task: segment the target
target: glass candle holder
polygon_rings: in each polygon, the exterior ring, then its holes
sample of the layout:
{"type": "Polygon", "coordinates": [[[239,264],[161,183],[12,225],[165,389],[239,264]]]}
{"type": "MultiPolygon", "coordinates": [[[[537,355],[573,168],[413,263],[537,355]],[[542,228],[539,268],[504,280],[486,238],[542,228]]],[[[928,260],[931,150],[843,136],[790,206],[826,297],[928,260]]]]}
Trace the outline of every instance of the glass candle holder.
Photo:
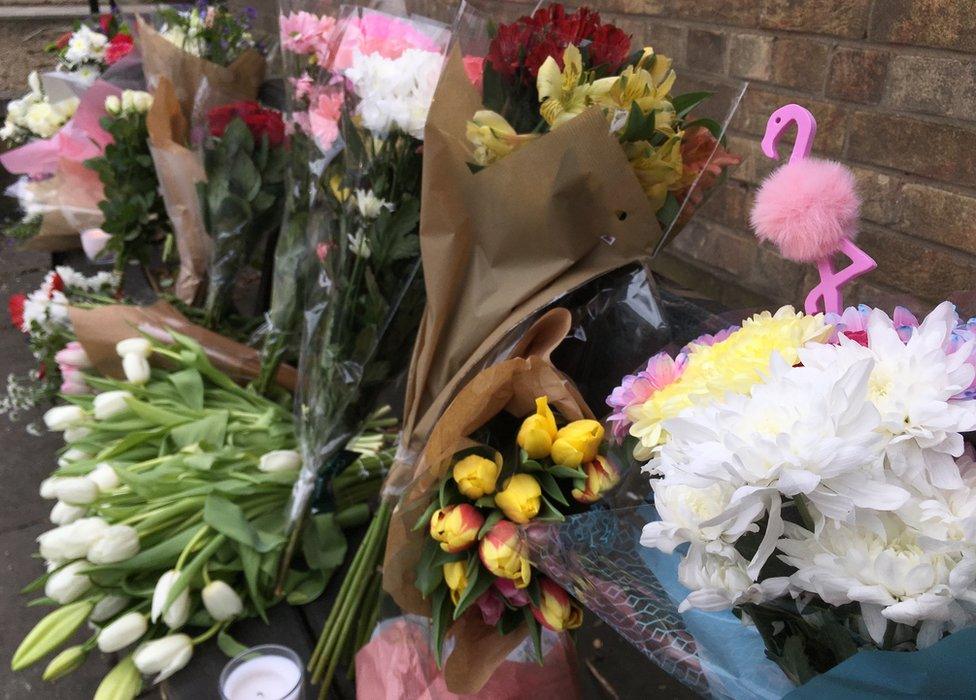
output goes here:
{"type": "Polygon", "coordinates": [[[220,696],[222,700],[304,700],[304,667],[301,659],[294,651],[284,646],[269,644],[250,648],[232,659],[225,667],[220,675],[219,684],[220,696]]]}

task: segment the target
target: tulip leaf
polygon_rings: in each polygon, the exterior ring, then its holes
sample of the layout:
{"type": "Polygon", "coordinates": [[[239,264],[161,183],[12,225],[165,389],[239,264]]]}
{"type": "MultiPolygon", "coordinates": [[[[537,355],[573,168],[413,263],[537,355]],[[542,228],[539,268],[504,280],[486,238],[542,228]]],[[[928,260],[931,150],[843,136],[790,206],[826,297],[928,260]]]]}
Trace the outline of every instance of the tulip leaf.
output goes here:
{"type": "Polygon", "coordinates": [[[165,428],[155,428],[151,429],[130,433],[113,445],[110,446],[96,455],[97,461],[106,461],[120,456],[125,454],[135,447],[152,440],[162,437],[166,432],[165,428]]]}
{"type": "Polygon", "coordinates": [[[547,470],[546,470],[548,474],[558,478],[573,479],[585,479],[586,475],[585,472],[578,468],[572,468],[561,465],[554,465],[547,470]]]}
{"type": "Polygon", "coordinates": [[[77,629],[83,625],[94,607],[91,601],[83,600],[63,606],[53,611],[40,620],[19,645],[11,660],[11,670],[18,671],[30,666],[52,652],[71,637],[77,629]]]}
{"type": "Polygon", "coordinates": [[[259,571],[261,562],[261,556],[252,548],[245,545],[239,545],[238,549],[241,559],[245,578],[251,600],[260,617],[267,623],[268,622],[263,598],[260,592],[260,586],[258,580],[259,571]]]}
{"type": "Polygon", "coordinates": [[[453,614],[453,619],[457,619],[492,585],[494,577],[481,567],[479,558],[476,554],[469,559],[466,571],[467,584],[458,601],[453,614]]]}
{"type": "Polygon", "coordinates": [[[456,484],[451,476],[446,476],[441,482],[439,489],[438,496],[439,507],[444,508],[458,501],[461,493],[458,490],[456,484]]]}
{"type": "Polygon", "coordinates": [[[179,576],[173,583],[163,604],[163,613],[167,610],[172,603],[183,591],[187,589],[194,578],[199,573],[225,540],[225,535],[218,534],[205,546],[199,550],[180,572],[179,576]]]}
{"type": "Polygon", "coordinates": [[[496,509],[491,512],[480,529],[477,535],[477,539],[480,541],[504,516],[503,512],[496,509]]]}
{"type": "Polygon", "coordinates": [[[546,472],[540,472],[536,477],[544,492],[553,500],[563,505],[568,507],[569,505],[558,484],[553,476],[546,472]]]}
{"type": "MultiPolygon", "coordinates": [[[[538,461],[530,459],[522,459],[520,466],[521,470],[525,472],[540,472],[544,470],[544,467],[538,461]]],[[[522,454],[525,454],[523,449],[522,454]]]]}
{"type": "Polygon", "coordinates": [[[199,443],[214,448],[218,448],[224,444],[229,416],[228,410],[216,411],[205,417],[185,424],[175,428],[171,431],[170,435],[175,445],[180,448],[199,443]]]}
{"type": "Polygon", "coordinates": [[[524,607],[522,610],[533,644],[539,665],[544,664],[544,658],[541,639],[541,627],[533,615],[529,607],[524,607]]]}
{"type": "Polygon", "coordinates": [[[533,522],[565,522],[565,516],[543,495],[541,498],[541,505],[539,514],[533,520],[533,522]]]}
{"type": "Polygon", "coordinates": [[[202,377],[197,369],[190,368],[169,374],[166,379],[172,383],[183,402],[191,409],[197,411],[204,410],[204,387],[202,377]]]}
{"type": "Polygon", "coordinates": [[[44,597],[37,598],[30,601],[26,604],[26,607],[39,607],[44,606],[59,605],[58,602],[48,597],[44,596],[44,597]]]}
{"type": "Polygon", "coordinates": [[[442,663],[443,645],[448,626],[452,620],[451,613],[451,601],[446,585],[441,585],[434,593],[432,604],[433,642],[437,667],[441,669],[442,663]]]}
{"type": "Polygon", "coordinates": [[[308,523],[302,536],[302,547],[305,560],[310,568],[316,570],[333,570],[341,566],[347,552],[347,542],[344,534],[337,524],[333,513],[313,515],[308,523]]]}
{"type": "Polygon", "coordinates": [[[172,427],[186,423],[189,419],[187,416],[166,410],[156,405],[144,402],[134,398],[126,398],[126,403],[131,410],[141,418],[155,425],[159,425],[168,427],[172,427]]]}
{"type": "Polygon", "coordinates": [[[307,572],[303,578],[291,591],[287,593],[286,600],[288,604],[294,606],[307,604],[318,598],[323,592],[331,576],[332,570],[318,570],[316,571],[307,572]]]}
{"type": "Polygon", "coordinates": [[[217,644],[219,649],[229,658],[233,658],[246,651],[248,647],[239,642],[228,633],[225,627],[217,634],[217,644]]]}
{"type": "Polygon", "coordinates": [[[211,494],[206,499],[203,510],[203,521],[217,531],[236,541],[253,549],[257,552],[263,554],[273,550],[283,543],[284,539],[281,535],[275,535],[257,530],[244,514],[239,506],[223,497],[211,494]]]}
{"type": "Polygon", "coordinates": [[[445,552],[436,541],[430,538],[426,538],[424,544],[420,560],[417,567],[415,583],[422,596],[426,598],[435,590],[437,586],[443,583],[443,564],[458,561],[465,557],[465,553],[453,553],[445,552]]]}
{"type": "Polygon", "coordinates": [[[475,506],[481,508],[495,508],[495,499],[494,495],[488,495],[478,498],[475,502],[475,506]]]}
{"type": "Polygon", "coordinates": [[[520,608],[507,608],[500,619],[496,627],[500,634],[505,635],[510,633],[520,627],[524,622],[524,618],[520,608]]]}

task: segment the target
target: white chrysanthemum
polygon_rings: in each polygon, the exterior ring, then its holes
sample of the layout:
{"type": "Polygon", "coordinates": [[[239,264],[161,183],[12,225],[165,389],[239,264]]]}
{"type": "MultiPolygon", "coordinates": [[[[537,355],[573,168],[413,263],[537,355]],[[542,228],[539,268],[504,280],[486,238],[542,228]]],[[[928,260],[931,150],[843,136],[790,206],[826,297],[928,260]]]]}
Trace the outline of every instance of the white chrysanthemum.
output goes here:
{"type": "Polygon", "coordinates": [[[64,55],[65,62],[70,66],[76,66],[86,63],[99,63],[104,60],[106,47],[108,43],[108,37],[102,33],[96,32],[83,24],[70,36],[64,55]]]}
{"type": "Polygon", "coordinates": [[[968,342],[953,352],[947,352],[949,337],[959,321],[951,303],[945,302],[931,312],[906,342],[902,342],[891,320],[882,312],[872,311],[867,324],[868,347],[864,347],[843,336],[839,345],[811,345],[800,351],[800,362],[812,368],[849,367],[866,359],[874,361],[868,388],[868,397],[881,414],[881,426],[888,437],[886,455],[890,468],[907,484],[925,494],[933,494],[934,488],[953,489],[963,486],[954,459],[963,453],[962,433],[976,429],[976,401],[952,398],[972,384],[974,368],[965,362],[974,349],[968,342]]]}
{"type": "Polygon", "coordinates": [[[398,129],[421,140],[430,105],[443,62],[443,56],[439,53],[410,48],[393,60],[377,54],[363,54],[357,50],[345,74],[359,100],[356,111],[364,127],[375,135],[384,136],[394,129],[398,129]]]}
{"type": "Polygon", "coordinates": [[[68,266],[56,266],[55,271],[62,281],[66,289],[75,289],[83,291],[91,291],[95,292],[113,288],[115,286],[117,279],[115,274],[111,272],[99,272],[91,276],[87,276],[68,266]]]}
{"type": "Polygon", "coordinates": [[[793,589],[815,593],[831,606],[858,603],[871,636],[880,644],[888,621],[914,626],[919,624],[918,645],[923,648],[937,641],[945,631],[952,631],[973,622],[958,601],[975,601],[976,555],[927,541],[894,517],[880,516],[873,527],[830,526],[817,535],[796,526],[787,527],[787,537],[777,545],[785,554],[781,559],[798,570],[790,578],[793,589]]]}
{"type": "Polygon", "coordinates": [[[68,311],[69,304],[68,300],[62,292],[58,291],[46,292],[42,290],[36,290],[27,297],[24,304],[22,332],[32,332],[35,323],[43,330],[50,330],[56,327],[67,327],[70,323],[68,311]]]}
{"type": "Polygon", "coordinates": [[[692,546],[680,565],[678,571],[679,581],[692,591],[679,606],[680,613],[692,608],[708,611],[727,610],[742,603],[760,603],[780,597],[788,591],[789,579],[785,577],[776,577],[757,582],[747,573],[746,559],[735,553],[730,557],[707,553],[701,547],[692,546]]]}
{"type": "Polygon", "coordinates": [[[956,461],[963,483],[962,488],[947,490],[935,489],[933,493],[926,495],[915,495],[897,511],[898,516],[911,527],[919,531],[921,535],[942,542],[963,542],[976,545],[976,463],[972,447],[968,446],[963,455],[956,461]]]}

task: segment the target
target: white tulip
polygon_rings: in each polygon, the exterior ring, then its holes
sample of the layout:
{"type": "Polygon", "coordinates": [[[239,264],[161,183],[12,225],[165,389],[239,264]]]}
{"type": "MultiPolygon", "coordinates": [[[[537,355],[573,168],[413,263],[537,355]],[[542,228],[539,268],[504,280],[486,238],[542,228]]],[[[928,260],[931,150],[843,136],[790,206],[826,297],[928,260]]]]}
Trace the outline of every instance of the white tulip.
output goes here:
{"type": "Polygon", "coordinates": [[[76,561],[52,573],[45,584],[45,595],[62,605],[70,603],[76,600],[86,592],[92,585],[88,576],[80,572],[89,566],[85,561],[76,561]]]}
{"type": "Polygon", "coordinates": [[[73,405],[65,405],[55,407],[50,409],[44,414],[43,419],[48,430],[55,432],[62,432],[79,423],[85,419],[85,413],[80,407],[73,405]]]}
{"type": "Polygon", "coordinates": [[[215,580],[206,586],[201,594],[204,605],[211,617],[216,621],[227,621],[241,614],[244,605],[239,595],[225,581],[215,580]]]}
{"type": "Polygon", "coordinates": [[[95,396],[93,403],[94,417],[99,420],[104,420],[128,409],[128,405],[126,399],[132,398],[132,394],[124,390],[115,390],[101,393],[95,396]]]}
{"type": "Polygon", "coordinates": [[[264,454],[260,459],[258,467],[262,472],[274,472],[291,471],[299,468],[302,464],[302,457],[296,450],[276,450],[264,454]]]}
{"type": "Polygon", "coordinates": [[[89,517],[77,520],[72,523],[47,531],[38,537],[39,548],[41,556],[45,559],[52,561],[64,561],[84,558],[87,554],[90,547],[102,536],[109,526],[101,517],[89,517]]]}
{"type": "Polygon", "coordinates": [[[95,622],[101,622],[113,617],[128,605],[130,599],[126,596],[114,595],[107,595],[100,600],[95,606],[89,616],[90,621],[95,622]]]}
{"type": "Polygon", "coordinates": [[[177,629],[185,623],[189,615],[190,601],[189,589],[185,588],[164,611],[164,605],[174,584],[181,574],[174,570],[169,570],[160,577],[154,590],[151,605],[151,619],[154,623],[161,617],[164,623],[171,629],[177,629]]]}
{"type": "Polygon", "coordinates": [[[65,525],[75,522],[86,514],[87,510],[86,506],[80,506],[67,503],[59,500],[53,508],[50,514],[50,519],[53,524],[58,525],[65,525]]]}
{"type": "Polygon", "coordinates": [[[90,458],[92,454],[76,448],[69,448],[57,461],[58,466],[63,469],[71,465],[73,462],[90,458]]]}
{"type": "Polygon", "coordinates": [[[73,505],[87,505],[95,501],[100,493],[97,484],[86,477],[65,477],[59,479],[56,483],[54,487],[57,498],[66,503],[73,505]]]}
{"type": "Polygon", "coordinates": [[[153,102],[153,97],[150,93],[143,91],[135,91],[132,100],[134,109],[141,113],[148,112],[152,106],[153,102]]]}
{"type": "Polygon", "coordinates": [[[45,499],[58,499],[56,488],[57,483],[63,479],[63,477],[48,477],[41,482],[39,489],[40,496],[45,499]]]}
{"type": "Polygon", "coordinates": [[[126,355],[135,354],[147,359],[152,353],[152,345],[148,340],[142,337],[126,338],[116,344],[116,351],[119,357],[124,358],[126,355]]]}
{"type": "Polygon", "coordinates": [[[87,478],[96,484],[100,492],[105,493],[113,490],[118,487],[120,480],[114,468],[106,462],[102,462],[97,464],[95,469],[87,475],[87,478]]]}
{"type": "Polygon", "coordinates": [[[112,115],[118,114],[122,108],[121,101],[117,95],[111,95],[106,98],[104,106],[106,112],[112,115]]]}
{"type": "Polygon", "coordinates": [[[138,532],[132,527],[127,525],[112,525],[102,535],[88,550],[87,559],[93,564],[99,565],[110,564],[124,561],[136,555],[140,549],[138,532]]]}
{"type": "Polygon", "coordinates": [[[82,426],[73,426],[65,429],[63,436],[66,443],[72,443],[83,439],[88,436],[91,432],[89,428],[82,426]]]}
{"type": "Polygon", "coordinates": [[[122,93],[120,102],[122,111],[132,111],[133,107],[133,97],[134,91],[128,90],[124,90],[122,93]]]}
{"type": "Polygon", "coordinates": [[[97,638],[97,644],[100,650],[105,653],[110,653],[118,651],[137,641],[145,634],[148,628],[147,620],[143,614],[136,612],[131,612],[122,616],[102,629],[97,638]]]}
{"type": "Polygon", "coordinates": [[[126,378],[130,383],[138,385],[144,385],[149,381],[151,372],[148,360],[144,357],[134,353],[126,354],[122,359],[122,367],[126,378]]]}
{"type": "Polygon", "coordinates": [[[144,674],[159,674],[153,681],[154,685],[169,677],[184,667],[192,657],[193,645],[191,638],[184,634],[175,634],[145,643],[138,648],[133,655],[133,662],[140,672],[144,674]]]}

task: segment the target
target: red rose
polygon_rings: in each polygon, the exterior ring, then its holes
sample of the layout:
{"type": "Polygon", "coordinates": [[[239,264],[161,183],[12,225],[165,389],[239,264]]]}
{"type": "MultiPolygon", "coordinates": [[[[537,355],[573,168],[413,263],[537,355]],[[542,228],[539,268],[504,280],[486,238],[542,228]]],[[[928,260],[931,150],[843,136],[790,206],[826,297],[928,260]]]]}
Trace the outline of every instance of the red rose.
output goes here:
{"type": "Polygon", "coordinates": [[[8,303],[8,310],[12,325],[18,330],[22,330],[24,319],[24,309],[26,298],[25,294],[15,294],[10,296],[8,303]]]}
{"type": "Polygon", "coordinates": [[[126,33],[117,33],[109,42],[105,50],[105,60],[108,65],[112,65],[130,53],[133,49],[134,44],[132,36],[126,33]]]}
{"type": "Polygon", "coordinates": [[[602,25],[596,29],[592,36],[589,51],[590,62],[593,67],[605,67],[607,72],[614,73],[626,60],[630,52],[631,41],[629,36],[623,31],[613,25],[602,25]]]}
{"type": "Polygon", "coordinates": [[[233,119],[238,118],[242,119],[256,141],[264,135],[267,135],[270,146],[280,145],[285,140],[285,125],[278,111],[262,108],[256,101],[241,101],[217,107],[211,110],[208,115],[211,136],[218,138],[222,136],[233,119]]]}

